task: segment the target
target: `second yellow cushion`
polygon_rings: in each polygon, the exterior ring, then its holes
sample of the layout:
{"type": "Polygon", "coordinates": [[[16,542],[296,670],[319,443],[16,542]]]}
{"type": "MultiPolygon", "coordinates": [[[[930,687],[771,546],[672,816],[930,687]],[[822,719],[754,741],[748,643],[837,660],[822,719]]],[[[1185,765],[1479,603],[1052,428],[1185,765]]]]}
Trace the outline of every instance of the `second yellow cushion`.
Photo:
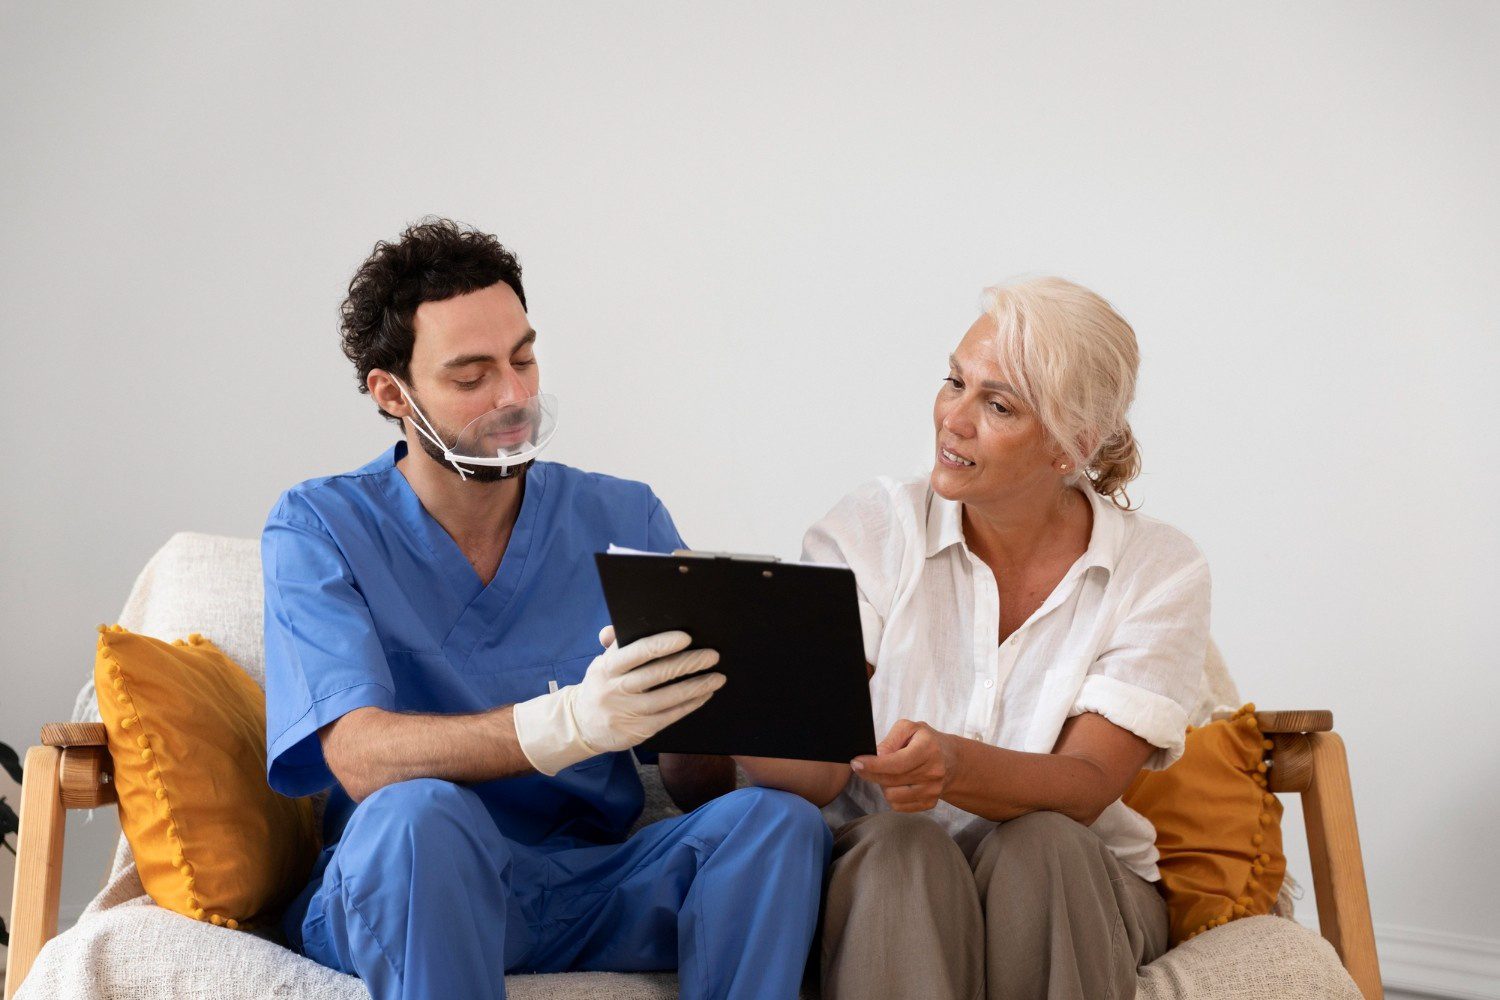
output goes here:
{"type": "Polygon", "coordinates": [[[1171,943],[1175,944],[1238,917],[1271,913],[1287,869],[1280,836],[1281,804],[1267,788],[1266,752],[1271,748],[1258,727],[1253,705],[1246,705],[1229,718],[1188,730],[1184,755],[1165,771],[1142,771],[1127,791],[1123,801],[1155,825],[1160,875],[1169,910],[1171,943]]]}

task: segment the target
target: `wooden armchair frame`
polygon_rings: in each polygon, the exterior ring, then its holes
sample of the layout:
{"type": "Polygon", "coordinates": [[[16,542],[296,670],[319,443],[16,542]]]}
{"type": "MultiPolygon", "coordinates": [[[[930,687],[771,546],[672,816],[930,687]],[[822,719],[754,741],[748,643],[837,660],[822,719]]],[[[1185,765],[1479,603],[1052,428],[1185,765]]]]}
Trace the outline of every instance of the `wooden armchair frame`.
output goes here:
{"type": "MultiPolygon", "coordinates": [[[[1301,794],[1321,934],[1330,942],[1366,1000],[1384,1000],[1344,743],[1333,730],[1330,711],[1256,712],[1259,727],[1273,743],[1268,785],[1273,792],[1301,794]]],[[[104,725],[60,723],[43,726],[40,746],[31,747],[26,756],[20,814],[17,863],[4,1000],[12,1000],[45,943],[57,934],[66,810],[93,808],[117,801],[104,725]]]]}

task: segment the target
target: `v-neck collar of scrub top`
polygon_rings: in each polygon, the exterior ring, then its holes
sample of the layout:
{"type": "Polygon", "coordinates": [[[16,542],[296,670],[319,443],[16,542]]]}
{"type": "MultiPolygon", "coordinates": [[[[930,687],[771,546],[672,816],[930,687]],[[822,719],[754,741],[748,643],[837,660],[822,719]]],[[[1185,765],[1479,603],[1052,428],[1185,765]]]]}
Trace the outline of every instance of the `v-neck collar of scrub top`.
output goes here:
{"type": "Polygon", "coordinates": [[[457,666],[466,662],[483,636],[491,633],[526,578],[529,558],[533,551],[539,514],[545,500],[549,464],[534,461],[524,473],[523,495],[517,517],[497,571],[489,583],[484,585],[462,550],[444,527],[429,513],[396,463],[407,453],[407,442],[400,441],[373,466],[381,488],[408,529],[424,544],[459,605],[464,609],[444,640],[442,649],[457,666]]]}

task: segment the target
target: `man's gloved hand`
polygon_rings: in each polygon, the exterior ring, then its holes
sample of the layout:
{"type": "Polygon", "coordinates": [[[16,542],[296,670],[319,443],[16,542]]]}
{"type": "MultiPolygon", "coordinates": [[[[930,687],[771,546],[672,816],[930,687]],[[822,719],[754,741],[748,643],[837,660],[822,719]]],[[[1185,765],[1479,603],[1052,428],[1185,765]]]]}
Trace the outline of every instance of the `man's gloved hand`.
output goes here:
{"type": "Polygon", "coordinates": [[[537,771],[549,775],[603,752],[628,750],[704,704],[725,681],[723,673],[704,673],[653,691],[649,689],[704,670],[718,662],[718,652],[708,649],[686,651],[692,639],[684,632],[672,631],[646,637],[621,648],[616,644],[612,626],[600,631],[600,643],[607,648],[591,663],[581,682],[514,705],[514,723],[520,747],[537,771]]]}

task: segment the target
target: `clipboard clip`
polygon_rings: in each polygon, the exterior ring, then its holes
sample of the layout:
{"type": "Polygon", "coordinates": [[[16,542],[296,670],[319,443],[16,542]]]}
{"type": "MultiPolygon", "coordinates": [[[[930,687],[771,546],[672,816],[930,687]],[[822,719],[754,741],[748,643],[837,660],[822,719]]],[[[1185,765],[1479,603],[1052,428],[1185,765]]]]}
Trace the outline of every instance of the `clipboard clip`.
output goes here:
{"type": "Polygon", "coordinates": [[[762,555],[682,549],[673,550],[672,556],[677,557],[712,559],[721,559],[735,561],[760,562],[769,562],[776,563],[781,561],[779,557],[772,555],[762,555]]]}

